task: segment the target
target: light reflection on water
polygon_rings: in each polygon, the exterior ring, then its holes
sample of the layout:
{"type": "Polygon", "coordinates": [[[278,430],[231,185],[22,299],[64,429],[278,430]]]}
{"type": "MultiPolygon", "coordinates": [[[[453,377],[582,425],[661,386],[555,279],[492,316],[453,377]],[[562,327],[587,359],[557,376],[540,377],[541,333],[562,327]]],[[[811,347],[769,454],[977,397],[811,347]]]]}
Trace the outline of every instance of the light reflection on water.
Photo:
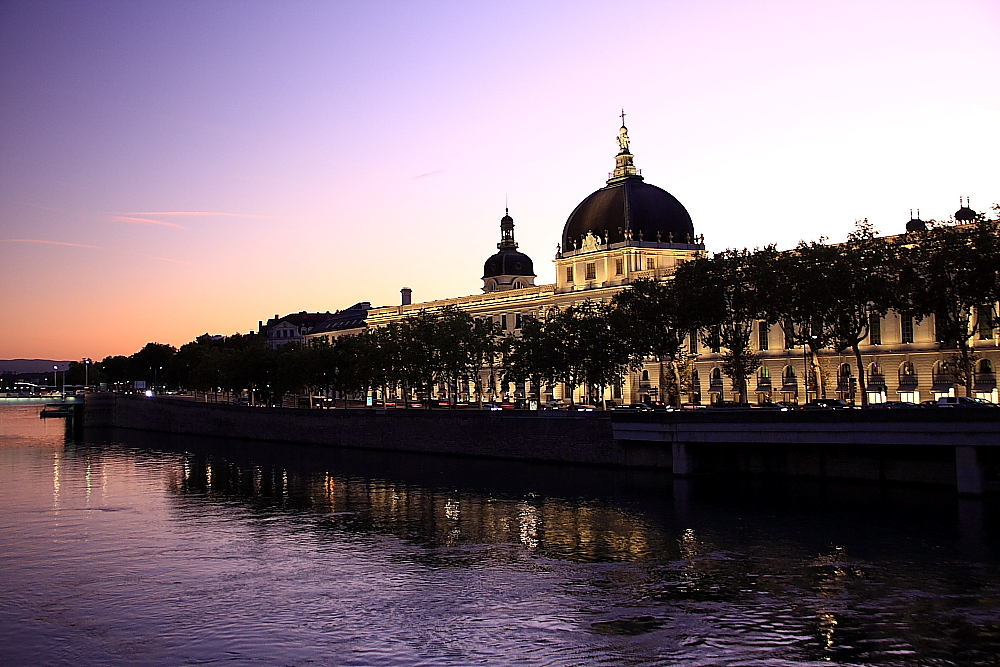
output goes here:
{"type": "Polygon", "coordinates": [[[1000,650],[1000,550],[994,501],[960,504],[947,489],[804,483],[724,485],[673,480],[662,474],[383,454],[174,437],[134,432],[92,432],[76,443],[61,420],[38,420],[36,408],[3,408],[0,415],[0,664],[78,665],[229,664],[280,665],[496,665],[995,664],[1000,650]]]}

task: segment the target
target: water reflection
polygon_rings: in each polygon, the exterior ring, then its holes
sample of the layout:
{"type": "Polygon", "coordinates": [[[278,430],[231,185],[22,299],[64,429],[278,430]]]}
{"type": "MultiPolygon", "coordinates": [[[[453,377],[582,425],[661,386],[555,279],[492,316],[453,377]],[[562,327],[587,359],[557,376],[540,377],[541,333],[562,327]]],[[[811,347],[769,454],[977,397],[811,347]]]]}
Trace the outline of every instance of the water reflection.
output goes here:
{"type": "Polygon", "coordinates": [[[655,472],[601,470],[174,437],[125,431],[90,432],[78,442],[35,422],[18,422],[0,413],[0,596],[0,663],[83,664],[341,664],[716,665],[777,664],[993,664],[1000,651],[1000,551],[994,500],[963,509],[947,490],[870,485],[680,480],[655,472]]]}

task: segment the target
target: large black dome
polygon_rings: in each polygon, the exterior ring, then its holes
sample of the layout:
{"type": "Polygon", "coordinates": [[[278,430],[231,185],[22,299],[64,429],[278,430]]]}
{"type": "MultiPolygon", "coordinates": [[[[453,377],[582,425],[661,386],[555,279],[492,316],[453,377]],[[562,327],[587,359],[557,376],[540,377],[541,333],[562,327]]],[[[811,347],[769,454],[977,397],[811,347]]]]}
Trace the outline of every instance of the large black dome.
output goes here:
{"type": "Polygon", "coordinates": [[[505,248],[487,259],[484,265],[484,278],[503,276],[534,276],[532,260],[526,255],[511,248],[505,248]]]}
{"type": "Polygon", "coordinates": [[[687,210],[675,197],[661,188],[645,183],[639,175],[615,181],[585,198],[570,215],[564,227],[562,241],[564,251],[572,250],[574,240],[579,244],[588,231],[603,238],[607,233],[610,244],[626,241],[625,231],[631,231],[632,240],[641,240],[651,242],[695,243],[692,220],[687,210]]]}

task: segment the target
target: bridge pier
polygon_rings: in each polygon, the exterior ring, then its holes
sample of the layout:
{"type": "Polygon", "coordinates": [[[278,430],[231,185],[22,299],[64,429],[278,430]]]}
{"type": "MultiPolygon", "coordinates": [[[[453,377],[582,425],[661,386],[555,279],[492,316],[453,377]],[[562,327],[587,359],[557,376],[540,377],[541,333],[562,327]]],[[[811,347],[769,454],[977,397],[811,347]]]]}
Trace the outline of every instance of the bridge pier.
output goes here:
{"type": "Polygon", "coordinates": [[[679,442],[672,443],[672,467],[673,475],[682,477],[694,475],[694,470],[693,461],[687,443],[679,442]]]}
{"type": "Polygon", "coordinates": [[[959,494],[969,496],[982,496],[984,491],[984,480],[983,469],[979,457],[978,447],[960,445],[955,447],[957,485],[959,494]]]}

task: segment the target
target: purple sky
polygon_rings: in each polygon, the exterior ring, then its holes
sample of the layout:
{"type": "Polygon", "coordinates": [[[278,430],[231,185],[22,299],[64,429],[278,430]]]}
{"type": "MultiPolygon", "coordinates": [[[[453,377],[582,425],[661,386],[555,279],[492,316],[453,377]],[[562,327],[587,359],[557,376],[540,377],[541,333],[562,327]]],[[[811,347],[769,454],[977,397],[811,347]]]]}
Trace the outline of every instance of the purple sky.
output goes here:
{"type": "Polygon", "coordinates": [[[179,345],[204,332],[248,331],[275,313],[343,308],[359,300],[395,304],[405,284],[420,301],[478,292],[484,258],[494,252],[506,194],[522,249],[534,258],[539,283],[553,281],[551,259],[565,219],[580,200],[603,184],[614,163],[619,110],[624,106],[637,164],[647,179],[681,199],[712,250],[844,235],[864,216],[885,233],[901,231],[912,206],[926,218],[945,218],[957,209],[960,194],[981,210],[1000,198],[1000,2],[975,2],[801,2],[501,3],[6,2],[0,5],[0,260],[2,267],[0,357],[93,357],[132,352],[150,339],[179,345]]]}

